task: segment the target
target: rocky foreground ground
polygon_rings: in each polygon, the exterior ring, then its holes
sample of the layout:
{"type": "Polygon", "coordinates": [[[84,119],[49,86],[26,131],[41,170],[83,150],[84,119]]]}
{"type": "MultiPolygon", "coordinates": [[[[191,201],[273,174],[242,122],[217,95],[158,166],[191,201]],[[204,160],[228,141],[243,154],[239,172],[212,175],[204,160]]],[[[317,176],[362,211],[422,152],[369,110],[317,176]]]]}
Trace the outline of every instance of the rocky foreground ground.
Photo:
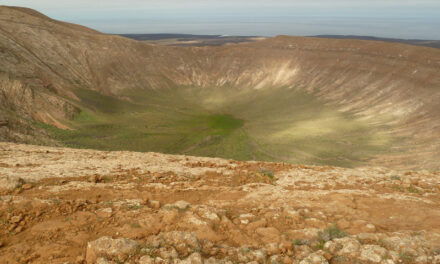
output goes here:
{"type": "Polygon", "coordinates": [[[245,162],[211,158],[202,158],[151,153],[109,152],[0,143],[0,263],[261,263],[440,263],[440,173],[421,171],[396,171],[380,168],[365,168],[351,169],[256,162],[245,162]]]}

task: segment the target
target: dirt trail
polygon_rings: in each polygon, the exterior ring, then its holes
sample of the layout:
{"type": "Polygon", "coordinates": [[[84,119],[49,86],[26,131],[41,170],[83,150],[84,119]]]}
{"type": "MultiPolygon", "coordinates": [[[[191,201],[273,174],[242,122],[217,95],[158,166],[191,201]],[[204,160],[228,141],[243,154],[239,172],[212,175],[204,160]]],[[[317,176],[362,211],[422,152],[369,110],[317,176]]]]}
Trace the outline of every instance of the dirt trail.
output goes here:
{"type": "Polygon", "coordinates": [[[256,162],[242,162],[222,159],[167,155],[155,153],[109,152],[0,143],[0,263],[162,263],[301,263],[409,263],[440,263],[440,173],[428,172],[395,171],[379,168],[350,169],[256,162]],[[103,250],[98,246],[107,243],[103,250]]]}

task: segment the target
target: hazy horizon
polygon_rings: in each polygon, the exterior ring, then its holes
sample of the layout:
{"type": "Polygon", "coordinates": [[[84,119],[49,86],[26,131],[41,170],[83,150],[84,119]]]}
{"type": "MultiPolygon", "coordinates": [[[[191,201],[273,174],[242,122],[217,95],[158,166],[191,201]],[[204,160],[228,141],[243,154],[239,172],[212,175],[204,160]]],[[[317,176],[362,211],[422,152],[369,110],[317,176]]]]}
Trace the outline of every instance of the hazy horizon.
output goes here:
{"type": "Polygon", "coordinates": [[[3,0],[1,4],[27,7],[35,9],[55,19],[84,25],[106,33],[119,34],[143,34],[166,33],[220,35],[254,35],[258,36],[297,35],[305,36],[316,35],[355,35],[410,39],[425,39],[440,40],[440,17],[437,12],[440,8],[440,2],[431,0],[411,1],[407,0],[399,1],[395,0],[381,1],[373,0],[368,2],[357,0],[313,0],[305,1],[295,0],[291,1],[283,0],[238,0],[234,1],[226,0],[164,0],[159,2],[136,0],[119,1],[113,0],[104,1],[98,0],[57,1],[43,0],[3,0]]]}

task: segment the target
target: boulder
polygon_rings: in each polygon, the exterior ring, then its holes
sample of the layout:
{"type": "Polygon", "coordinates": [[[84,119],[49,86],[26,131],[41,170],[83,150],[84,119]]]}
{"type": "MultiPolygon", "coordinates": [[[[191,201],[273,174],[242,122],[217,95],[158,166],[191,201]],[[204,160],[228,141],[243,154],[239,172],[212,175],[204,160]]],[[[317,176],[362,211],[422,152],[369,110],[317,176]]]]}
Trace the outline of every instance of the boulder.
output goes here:
{"type": "Polygon", "coordinates": [[[318,251],[313,253],[308,256],[301,261],[300,262],[299,264],[328,264],[328,262],[324,256],[324,252],[321,250],[318,251]]]}
{"type": "Polygon", "coordinates": [[[359,259],[363,261],[368,261],[374,263],[380,263],[382,259],[386,254],[387,253],[386,249],[381,247],[377,245],[363,245],[361,248],[359,259]]]}
{"type": "Polygon", "coordinates": [[[174,263],[183,264],[203,264],[203,260],[200,254],[196,252],[192,254],[187,258],[183,260],[178,260],[174,263]]]}
{"type": "Polygon", "coordinates": [[[137,242],[129,239],[123,238],[114,239],[108,236],[104,236],[94,241],[88,243],[87,247],[86,256],[86,263],[96,263],[97,259],[102,257],[105,258],[112,258],[125,259],[127,255],[134,253],[137,249],[139,245],[137,242]]]}

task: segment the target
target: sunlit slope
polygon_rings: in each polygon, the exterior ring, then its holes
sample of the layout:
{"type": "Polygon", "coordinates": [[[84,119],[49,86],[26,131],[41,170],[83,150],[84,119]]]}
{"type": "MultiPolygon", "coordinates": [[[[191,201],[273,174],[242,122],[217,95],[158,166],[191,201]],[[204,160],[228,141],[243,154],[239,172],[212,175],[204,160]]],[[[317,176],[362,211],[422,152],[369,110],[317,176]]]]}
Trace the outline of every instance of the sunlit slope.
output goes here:
{"type": "Polygon", "coordinates": [[[0,81],[1,85],[0,110],[12,123],[0,136],[4,140],[45,143],[35,129],[41,128],[62,145],[108,149],[124,149],[227,157],[239,159],[256,159],[350,166],[379,165],[402,168],[440,168],[440,50],[399,44],[356,40],[337,40],[282,36],[252,43],[214,47],[171,47],[155,46],[116,36],[110,36],[82,27],[52,20],[31,10],[18,8],[0,7],[0,81]]]}

